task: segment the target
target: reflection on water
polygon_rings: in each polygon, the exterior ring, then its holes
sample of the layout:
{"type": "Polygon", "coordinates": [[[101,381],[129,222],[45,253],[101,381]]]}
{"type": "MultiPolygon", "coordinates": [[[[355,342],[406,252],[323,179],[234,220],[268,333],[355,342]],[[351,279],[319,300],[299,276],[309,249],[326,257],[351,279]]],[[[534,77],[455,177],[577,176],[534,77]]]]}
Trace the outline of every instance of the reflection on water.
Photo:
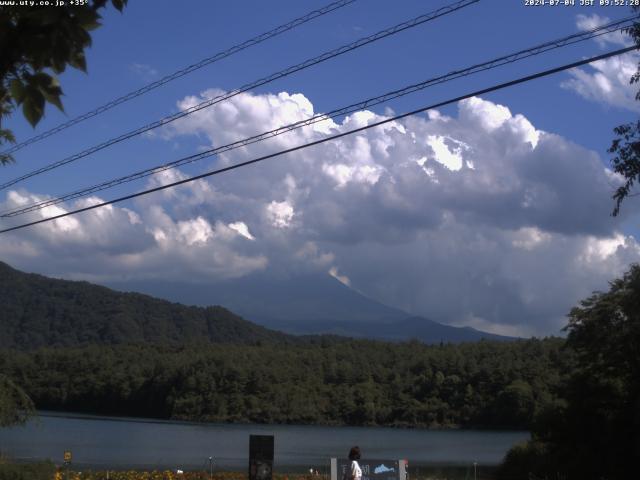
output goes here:
{"type": "Polygon", "coordinates": [[[471,431],[467,430],[417,430],[368,427],[325,427],[315,426],[207,424],[115,418],[80,415],[65,415],[43,412],[38,420],[23,427],[0,429],[0,449],[16,459],[49,459],[61,464],[63,452],[70,449],[73,453],[73,463],[76,467],[113,468],[208,468],[209,456],[213,457],[216,468],[245,470],[248,462],[249,434],[275,435],[275,468],[310,467],[327,470],[330,457],[344,457],[352,445],[359,445],[365,457],[394,459],[407,458],[412,466],[433,464],[446,465],[470,465],[476,462],[482,465],[493,465],[499,463],[508,449],[513,445],[529,438],[528,432],[471,431]]]}

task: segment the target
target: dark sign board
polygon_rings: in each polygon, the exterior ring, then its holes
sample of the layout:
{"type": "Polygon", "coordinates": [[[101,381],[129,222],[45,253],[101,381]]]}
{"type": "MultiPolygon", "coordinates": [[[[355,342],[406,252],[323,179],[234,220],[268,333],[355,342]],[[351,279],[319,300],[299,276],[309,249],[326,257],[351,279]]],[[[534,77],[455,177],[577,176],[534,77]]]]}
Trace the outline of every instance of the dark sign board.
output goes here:
{"type": "MultiPolygon", "coordinates": [[[[394,460],[360,459],[358,463],[362,471],[362,480],[405,480],[405,466],[404,461],[394,460]]],[[[347,459],[338,458],[340,459],[332,459],[332,480],[351,480],[350,471],[351,461],[347,459]]]]}
{"type": "Polygon", "coordinates": [[[274,452],[274,437],[262,435],[250,435],[249,458],[249,480],[272,480],[272,475],[274,452]]]}

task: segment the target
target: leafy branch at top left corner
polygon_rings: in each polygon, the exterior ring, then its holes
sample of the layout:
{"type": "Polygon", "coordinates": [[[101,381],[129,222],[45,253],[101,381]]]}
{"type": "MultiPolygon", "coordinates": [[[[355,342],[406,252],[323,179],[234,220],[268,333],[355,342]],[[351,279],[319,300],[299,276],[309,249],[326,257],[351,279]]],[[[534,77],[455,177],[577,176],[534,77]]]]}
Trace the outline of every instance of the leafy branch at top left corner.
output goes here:
{"type": "MultiPolygon", "coordinates": [[[[106,6],[107,0],[94,0],[85,5],[64,7],[36,6],[32,7],[18,6],[0,6],[0,83],[0,147],[16,141],[12,131],[3,127],[3,121],[19,109],[34,128],[44,115],[46,103],[50,103],[63,111],[62,99],[63,91],[56,75],[63,73],[68,65],[86,72],[85,49],[91,46],[91,31],[100,26],[101,17],[99,11],[106,6]]],[[[127,3],[127,0],[111,0],[112,5],[120,12],[127,3]]],[[[6,153],[0,153],[0,164],[6,164],[13,161],[13,157],[6,153]]]]}

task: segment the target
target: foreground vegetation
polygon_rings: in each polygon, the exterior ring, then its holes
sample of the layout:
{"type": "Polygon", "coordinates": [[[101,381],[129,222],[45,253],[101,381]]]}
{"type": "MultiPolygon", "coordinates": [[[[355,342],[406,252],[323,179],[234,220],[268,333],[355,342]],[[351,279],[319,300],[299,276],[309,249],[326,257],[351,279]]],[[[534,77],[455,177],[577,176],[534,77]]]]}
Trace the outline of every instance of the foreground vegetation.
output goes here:
{"type": "Polygon", "coordinates": [[[10,426],[23,424],[35,414],[35,407],[29,397],[25,394],[23,390],[4,374],[0,373],[0,428],[10,426]]]}
{"type": "MultiPolygon", "coordinates": [[[[176,471],[163,470],[141,471],[136,470],[120,471],[88,471],[84,472],[59,470],[55,474],[53,478],[49,477],[52,480],[247,480],[248,476],[244,474],[233,472],[216,473],[210,476],[209,472],[197,471],[187,471],[183,473],[176,473],[176,471]]],[[[290,480],[305,480],[313,477],[306,477],[301,475],[292,477],[290,480]]],[[[274,480],[285,480],[285,476],[274,476],[274,480]]]]}
{"type": "MultiPolygon", "coordinates": [[[[6,461],[0,461],[0,480],[246,480],[248,475],[237,472],[215,472],[211,477],[209,472],[197,471],[186,471],[182,473],[168,470],[153,470],[149,471],[139,470],[123,470],[79,471],[56,466],[50,462],[26,463],[13,463],[6,461]]],[[[304,475],[274,475],[274,480],[328,480],[323,477],[304,475]]]]}
{"type": "Polygon", "coordinates": [[[640,266],[635,265],[620,279],[613,282],[608,292],[593,294],[570,312],[567,340],[554,339],[430,346],[415,342],[396,344],[368,341],[343,341],[337,344],[326,338],[305,344],[217,345],[172,347],[119,345],[23,352],[7,350],[0,352],[0,369],[8,378],[7,385],[21,385],[39,408],[230,422],[323,423],[361,425],[452,426],[531,429],[532,441],[512,448],[501,467],[491,475],[496,479],[557,478],[568,480],[619,480],[632,478],[636,460],[640,457],[640,266]]]}
{"type": "Polygon", "coordinates": [[[567,382],[559,385],[560,399],[537,414],[532,423],[532,440],[526,444],[516,447],[509,452],[501,470],[502,478],[524,478],[531,473],[539,477],[587,480],[603,479],[612,480],[637,478],[637,462],[640,457],[640,266],[634,265],[622,278],[613,282],[608,292],[596,293],[584,301],[570,313],[565,351],[572,352],[577,361],[573,364],[567,382]]]}
{"type": "MultiPolygon", "coordinates": [[[[635,265],[620,279],[612,283],[609,292],[593,294],[570,313],[567,340],[553,339],[426,346],[418,342],[399,344],[359,340],[348,341],[323,338],[290,343],[267,339],[249,344],[164,345],[102,345],[22,351],[0,350],[0,370],[5,388],[0,398],[0,409],[15,406],[25,392],[39,409],[222,422],[249,422],[449,427],[530,428],[533,440],[512,449],[495,477],[502,479],[537,477],[576,480],[632,478],[634,460],[640,457],[640,266],[635,265]]],[[[24,417],[2,415],[5,425],[24,417]]]]}
{"type": "Polygon", "coordinates": [[[57,470],[56,466],[50,462],[41,462],[24,464],[20,464],[9,462],[7,459],[0,456],[0,480],[54,480],[57,470]]]}
{"type": "MultiPolygon", "coordinates": [[[[0,480],[247,480],[247,474],[238,472],[215,472],[210,476],[209,472],[199,471],[185,471],[179,474],[175,471],[163,470],[144,471],[138,470],[120,470],[84,471],[68,470],[63,467],[57,467],[49,462],[42,462],[34,464],[9,464],[0,462],[0,480]]],[[[425,467],[410,470],[409,477],[413,480],[459,480],[473,478],[473,467],[425,467]]],[[[329,475],[325,474],[317,475],[286,473],[274,473],[273,480],[329,480],[329,475]]],[[[477,471],[477,480],[493,479],[493,469],[484,467],[477,471]]]]}

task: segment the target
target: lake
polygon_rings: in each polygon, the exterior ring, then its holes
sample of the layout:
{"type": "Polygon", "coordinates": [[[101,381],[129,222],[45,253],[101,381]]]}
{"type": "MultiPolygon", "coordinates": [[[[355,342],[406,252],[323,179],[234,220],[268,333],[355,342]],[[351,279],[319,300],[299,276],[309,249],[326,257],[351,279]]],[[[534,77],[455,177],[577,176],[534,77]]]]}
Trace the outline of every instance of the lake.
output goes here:
{"type": "Polygon", "coordinates": [[[352,445],[360,445],[364,458],[393,459],[408,459],[412,467],[419,465],[452,465],[467,466],[477,462],[481,465],[494,465],[500,462],[508,449],[515,444],[529,438],[529,432],[402,429],[371,427],[332,427],[316,426],[211,424],[63,414],[41,412],[38,420],[29,422],[26,426],[0,430],[0,450],[14,458],[22,460],[50,459],[57,463],[62,463],[63,451],[72,450],[74,468],[165,468],[208,469],[209,457],[213,457],[214,468],[225,470],[246,470],[248,461],[249,434],[275,435],[275,450],[274,469],[287,470],[315,468],[326,472],[330,457],[345,457],[352,445]]]}

